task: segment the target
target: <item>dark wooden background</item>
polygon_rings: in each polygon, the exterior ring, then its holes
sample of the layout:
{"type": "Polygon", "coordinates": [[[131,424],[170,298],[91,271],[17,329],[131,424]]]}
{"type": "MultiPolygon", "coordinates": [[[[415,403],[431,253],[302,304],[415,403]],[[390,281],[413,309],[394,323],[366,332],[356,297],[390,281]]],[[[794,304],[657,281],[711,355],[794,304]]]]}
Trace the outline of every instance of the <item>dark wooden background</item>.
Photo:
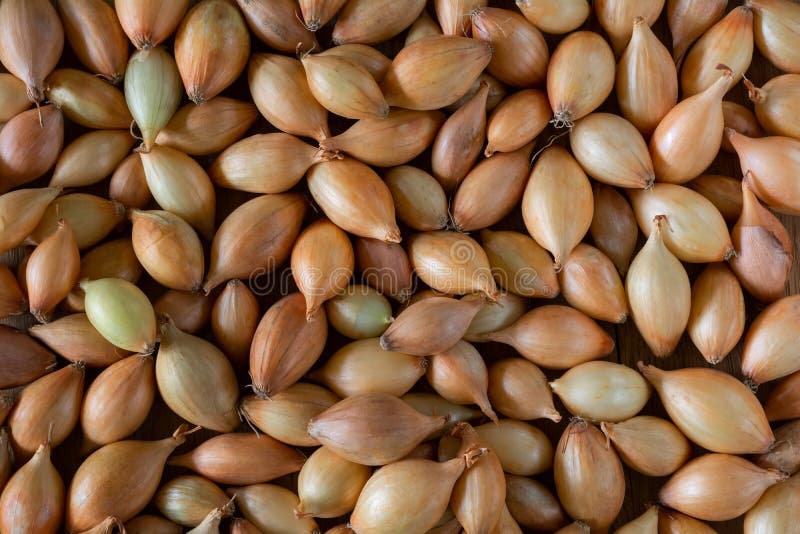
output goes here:
{"type": "MultiPolygon", "coordinates": [[[[673,356],[656,360],[637,331],[632,320],[623,325],[603,324],[616,341],[615,349],[607,359],[634,367],[639,359],[669,369],[688,367],[709,366],[685,335],[673,356]]],[[[647,505],[657,501],[657,492],[666,479],[650,478],[626,469],[627,494],[623,508],[615,526],[619,526],[643,513],[647,505]]],[[[158,399],[148,419],[133,437],[137,439],[159,439],[170,435],[181,421],[158,399]]],[[[54,451],[54,460],[67,484],[79,463],[80,431],[78,427],[66,442],[54,451]]],[[[747,77],[759,86],[780,73],[756,50],[747,77]]],[[[218,223],[234,208],[252,195],[218,189],[218,223]]],[[[722,151],[708,171],[741,178],[737,157],[722,151]]],[[[488,360],[515,355],[510,347],[497,344],[482,344],[477,347],[488,360]]],[[[740,378],[741,344],[717,367],[740,378]]],[[[568,416],[559,425],[546,420],[535,421],[535,425],[547,432],[555,443],[566,425],[568,416]]],[[[250,100],[245,74],[223,95],[250,100]]],[[[652,28],[669,49],[671,43],[665,13],[652,28]]],[[[791,217],[779,216],[793,236],[796,249],[800,244],[800,223],[791,217]]],[[[739,82],[725,98],[750,107],[743,85],[739,82]]],[[[525,231],[519,214],[515,213],[499,224],[498,228],[525,231]]],[[[332,332],[321,362],[348,340],[332,332]]],[[[720,532],[733,533],[742,531],[741,519],[712,525],[720,532]]],[[[34,323],[33,317],[28,314],[0,321],[24,329],[34,323]]],[[[402,35],[379,47],[391,57],[403,46],[402,35]]],[[[214,433],[203,431],[189,437],[188,443],[177,452],[185,452],[214,433]]],[[[654,395],[642,413],[665,416],[664,409],[654,395]]],[[[14,268],[21,257],[21,249],[0,256],[0,260],[14,268]]],[[[331,116],[331,125],[334,135],[345,129],[353,122],[331,116]]],[[[748,325],[763,307],[748,297],[747,302],[748,325]]],[[[792,274],[787,294],[797,293],[800,288],[800,277],[796,268],[792,274]]],[[[80,66],[71,51],[66,47],[60,66],[80,66]]],[[[65,144],[86,131],[73,124],[68,124],[65,144]]],[[[163,291],[144,276],[143,287],[155,298],[163,291]]],[[[260,119],[250,133],[275,131],[264,119],[260,119]]],[[[600,110],[619,112],[613,93],[600,110]]],[[[280,296],[271,294],[261,297],[262,312],[280,296]]],[[[413,163],[429,169],[430,155],[428,150],[413,163]]],[[[603,33],[592,14],[583,28],[603,33]]],[[[107,194],[107,180],[87,190],[97,194],[107,194]]],[[[320,42],[330,44],[330,26],[319,31],[320,42]]],[[[252,38],[253,52],[269,51],[266,45],[252,38]]],[[[491,1],[492,5],[514,9],[512,0],[491,1]]],[[[687,264],[687,270],[693,279],[703,266],[687,264]]],[[[539,138],[539,147],[554,133],[548,128],[539,138]]],[[[109,238],[130,233],[124,223],[109,238]]],[[[552,487],[552,472],[536,477],[552,487]]],[[[551,52],[560,39],[555,36],[546,36],[551,52]]],[[[763,402],[770,388],[768,383],[757,392],[763,402]]],[[[165,481],[181,471],[169,467],[164,476],[165,481]]],[[[289,476],[279,481],[293,487],[296,476],[289,476]]],[[[33,184],[43,186],[50,180],[47,176],[33,184]]],[[[94,370],[88,370],[87,383],[98,373],[94,370]]],[[[729,2],[729,10],[742,3],[738,0],[729,2]]],[[[567,410],[556,401],[561,414],[568,414],[567,410]]],[[[201,163],[206,165],[214,158],[200,158],[201,163]]],[[[321,526],[330,526],[337,522],[321,521],[321,526]]],[[[424,390],[427,385],[422,379],[417,387],[424,390]]],[[[242,376],[243,395],[248,381],[242,376]]],[[[316,217],[314,210],[309,210],[309,219],[316,217]]],[[[433,16],[433,7],[429,4],[428,11],[433,16]]],[[[404,228],[404,238],[411,234],[404,228]]],[[[568,143],[565,137],[556,142],[568,143]]],[[[306,191],[302,183],[297,190],[306,191]]],[[[285,271],[274,276],[287,276],[285,271]]],[[[547,373],[552,378],[559,373],[547,373]]],[[[244,424],[240,431],[248,431],[244,424]]],[[[211,338],[206,331],[203,336],[211,338]]]]}

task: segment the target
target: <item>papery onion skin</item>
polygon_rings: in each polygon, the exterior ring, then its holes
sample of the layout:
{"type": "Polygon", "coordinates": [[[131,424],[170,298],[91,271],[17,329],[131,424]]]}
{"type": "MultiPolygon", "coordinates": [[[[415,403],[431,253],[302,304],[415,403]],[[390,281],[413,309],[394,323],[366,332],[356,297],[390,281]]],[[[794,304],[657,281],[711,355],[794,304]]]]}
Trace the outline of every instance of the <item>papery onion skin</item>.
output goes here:
{"type": "Polygon", "coordinates": [[[569,370],[556,380],[550,383],[551,388],[574,415],[596,421],[618,422],[630,419],[643,409],[650,395],[650,387],[640,374],[628,367],[617,363],[601,361],[593,361],[580,364],[569,370]]]}
{"type": "MultiPolygon", "coordinates": [[[[763,137],[764,131],[759,121],[750,109],[734,102],[727,101],[723,101],[723,114],[725,127],[734,129],[738,132],[751,137],[763,137]]],[[[724,136],[721,147],[725,151],[731,153],[736,153],[728,137],[724,136]]]]}
{"type": "Polygon", "coordinates": [[[724,120],[721,103],[724,96],[731,84],[734,74],[729,68],[719,65],[724,68],[721,76],[710,86],[700,93],[686,98],[668,112],[657,126],[650,140],[650,149],[657,181],[679,184],[684,183],[699,175],[712,163],[718,152],[721,145],[724,120]]]}
{"type": "Polygon", "coordinates": [[[800,520],[800,476],[796,475],[771,487],[764,493],[756,504],[746,514],[744,518],[743,530],[744,534],[769,534],[773,532],[788,532],[795,528],[800,520]]]}
{"type": "Polygon", "coordinates": [[[800,310],[800,295],[791,295],[776,301],[759,314],[750,326],[744,344],[742,356],[742,374],[754,384],[760,384],[792,374],[800,369],[800,310]]]}
{"type": "Polygon", "coordinates": [[[759,51],[774,65],[784,72],[795,73],[800,73],[800,20],[800,7],[794,2],[787,0],[747,0],[746,5],[754,11],[754,38],[759,51]]]}
{"type": "Polygon", "coordinates": [[[729,374],[718,370],[702,368],[686,368],[673,371],[666,371],[639,362],[639,369],[657,391],[671,419],[689,439],[701,446],[714,452],[730,454],[750,454],[761,453],[769,449],[774,443],[774,437],[761,404],[749,388],[729,374]]]}
{"type": "Polygon", "coordinates": [[[665,419],[647,415],[642,415],[617,423],[601,422],[601,430],[614,445],[623,462],[633,469],[648,476],[659,477],[671,474],[684,464],[692,455],[692,446],[688,440],[673,423],[665,419]]]}
{"type": "Polygon", "coordinates": [[[567,513],[572,517],[580,517],[595,530],[602,532],[607,530],[621,509],[625,493],[625,479],[621,462],[612,448],[606,448],[604,436],[596,427],[580,419],[574,419],[564,431],[557,446],[554,462],[554,470],[555,484],[558,496],[567,513]]]}
{"type": "Polygon", "coordinates": [[[674,474],[659,492],[659,500],[668,506],[703,520],[714,521],[725,521],[737,517],[753,507],[766,489],[787,478],[787,475],[774,470],[764,470],[752,463],[739,457],[726,454],[706,454],[691,461],[674,474]]]}
{"type": "Polygon", "coordinates": [[[672,37],[674,63],[679,66],[689,46],[724,14],[728,0],[667,0],[666,10],[668,23],[672,37]]]}
{"type": "Polygon", "coordinates": [[[613,52],[606,42],[599,34],[588,31],[579,31],[571,34],[559,43],[550,60],[547,73],[547,92],[554,115],[555,125],[570,127],[574,122],[595,110],[613,91],[616,66],[613,52]]]}
{"type": "Polygon", "coordinates": [[[580,27],[588,17],[591,9],[587,0],[517,0],[516,5],[527,19],[541,30],[550,34],[563,34],[568,33],[580,27]]]}
{"type": "Polygon", "coordinates": [[[764,407],[768,420],[772,422],[782,420],[800,418],[800,372],[796,372],[788,377],[784,378],[771,392],[764,407]]]}

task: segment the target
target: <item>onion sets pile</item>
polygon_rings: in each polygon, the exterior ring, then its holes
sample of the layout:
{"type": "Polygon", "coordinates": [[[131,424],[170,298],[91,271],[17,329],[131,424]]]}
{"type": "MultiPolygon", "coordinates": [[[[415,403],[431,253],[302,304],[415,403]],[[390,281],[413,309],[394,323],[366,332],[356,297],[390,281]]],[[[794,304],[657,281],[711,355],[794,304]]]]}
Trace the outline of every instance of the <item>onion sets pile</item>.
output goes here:
{"type": "Polygon", "coordinates": [[[18,265],[0,264],[0,317],[32,325],[24,331],[0,325],[0,533],[209,533],[504,534],[527,531],[662,533],[713,532],[705,523],[743,517],[747,534],[797,531],[800,508],[800,296],[786,293],[794,258],[793,237],[776,214],[800,215],[800,5],[790,0],[634,0],[520,0],[492,5],[482,0],[179,0],[0,0],[0,168],[0,254],[18,251],[18,265]],[[620,519],[628,470],[664,480],[655,503],[626,525],[620,519]],[[631,320],[644,342],[637,368],[613,362],[616,326],[631,320]],[[747,77],[756,50],[784,73],[760,85],[747,77]],[[696,366],[678,369],[671,358],[685,332],[699,354],[696,366]],[[739,162],[741,178],[706,173],[719,158],[739,162]],[[741,347],[740,377],[713,368],[741,347]],[[663,14],[673,41],[663,43],[650,28],[663,14]],[[751,106],[725,100],[739,83],[751,106]],[[51,458],[69,450],[74,471],[51,458]]]}

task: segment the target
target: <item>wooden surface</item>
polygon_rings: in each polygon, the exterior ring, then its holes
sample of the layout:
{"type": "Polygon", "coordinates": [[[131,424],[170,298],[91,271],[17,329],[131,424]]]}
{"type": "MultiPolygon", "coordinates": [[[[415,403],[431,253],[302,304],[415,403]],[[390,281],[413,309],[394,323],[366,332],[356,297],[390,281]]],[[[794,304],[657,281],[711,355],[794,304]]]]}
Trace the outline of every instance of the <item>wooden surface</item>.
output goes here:
{"type": "MultiPolygon", "coordinates": [[[[639,359],[669,369],[687,367],[708,366],[686,335],[672,356],[657,360],[650,352],[632,322],[619,326],[603,325],[616,339],[616,347],[608,359],[634,367],[639,359]]],[[[621,525],[644,512],[646,505],[657,501],[657,492],[665,480],[645,477],[626,468],[627,493],[625,503],[616,525],[621,525]]],[[[158,400],[155,405],[148,420],[134,436],[138,439],[159,439],[170,434],[181,421],[158,400]]],[[[67,482],[79,464],[78,452],[80,434],[77,428],[68,441],[55,450],[55,462],[67,482]]],[[[756,52],[747,76],[758,86],[780,73],[756,52]]],[[[218,223],[233,208],[252,195],[218,190],[218,223]]],[[[737,157],[723,152],[709,171],[741,178],[737,157]]],[[[488,360],[515,355],[513,350],[503,345],[483,344],[478,348],[488,360]]],[[[716,367],[740,377],[740,346],[716,367]]],[[[560,425],[547,421],[536,421],[535,425],[548,433],[555,444],[569,417],[565,417],[560,425]]],[[[244,99],[250,99],[245,77],[223,94],[244,99]]],[[[795,247],[800,249],[800,222],[790,217],[780,216],[794,237],[795,247]]],[[[744,88],[740,82],[726,98],[749,106],[744,88]]],[[[668,47],[670,42],[665,16],[663,15],[653,28],[668,47]]],[[[23,329],[34,322],[30,314],[0,321],[23,329]]],[[[519,214],[513,214],[497,228],[524,230],[519,214]]],[[[713,526],[720,532],[732,533],[741,531],[741,519],[713,526]]],[[[321,360],[323,360],[346,341],[342,336],[332,335],[321,360]]],[[[193,435],[178,452],[187,450],[213,433],[204,432],[193,435]]],[[[643,413],[665,415],[655,394],[643,413]]],[[[747,302],[748,325],[762,307],[748,297],[747,302]]],[[[796,294],[800,288],[800,278],[795,268],[787,292],[796,294]]],[[[15,266],[21,257],[19,249],[0,258],[7,264],[15,266]]],[[[402,46],[402,38],[397,38],[381,48],[390,55],[402,46]]],[[[250,133],[274,131],[262,118],[250,133]]],[[[351,121],[331,120],[334,134],[346,128],[351,121]]],[[[67,141],[86,131],[71,124],[67,131],[67,141]]],[[[78,64],[66,48],[61,66],[74,66],[78,64]]],[[[607,111],[618,112],[614,95],[600,108],[607,111]]],[[[429,150],[413,163],[422,167],[429,167],[429,150]]],[[[262,297],[262,312],[278,297],[274,294],[262,297]]],[[[601,33],[599,26],[592,16],[584,27],[601,33]]],[[[266,46],[253,38],[253,52],[267,51],[266,46]]],[[[99,194],[106,194],[107,181],[90,190],[99,194]]],[[[686,265],[692,279],[702,266],[686,265]]],[[[160,294],[153,283],[144,282],[154,297],[160,294]]],[[[539,146],[554,132],[548,129],[540,135],[539,146]]],[[[762,401],[770,388],[767,384],[757,392],[762,401]]],[[[322,42],[329,42],[329,28],[320,32],[322,42]]],[[[552,486],[552,473],[537,478],[552,486]]],[[[513,1],[505,0],[491,3],[512,8],[513,1]]],[[[165,473],[165,481],[179,471],[169,467],[165,473]]],[[[109,237],[116,237],[130,230],[123,226],[109,237]]],[[[548,35],[548,42],[552,51],[558,39],[548,35]]],[[[90,370],[87,374],[87,384],[98,372],[90,370]]],[[[563,415],[569,413],[557,400],[557,407],[563,415]]],[[[292,485],[295,477],[288,476],[282,481],[292,485]]],[[[49,177],[45,177],[36,184],[45,185],[49,177]]],[[[207,164],[211,158],[200,158],[201,163],[207,164]]],[[[324,521],[321,525],[332,525],[336,522],[324,521]]],[[[422,379],[419,386],[424,389],[426,385],[422,379]]],[[[729,9],[740,3],[730,2],[729,9]]],[[[242,377],[242,387],[249,382],[242,377]]],[[[317,217],[311,209],[309,217],[317,217]]],[[[547,373],[552,378],[559,373],[547,373]]],[[[404,237],[410,234],[404,228],[404,237]]],[[[559,142],[567,144],[563,137],[559,142]]],[[[297,188],[305,192],[303,185],[297,188]]]]}

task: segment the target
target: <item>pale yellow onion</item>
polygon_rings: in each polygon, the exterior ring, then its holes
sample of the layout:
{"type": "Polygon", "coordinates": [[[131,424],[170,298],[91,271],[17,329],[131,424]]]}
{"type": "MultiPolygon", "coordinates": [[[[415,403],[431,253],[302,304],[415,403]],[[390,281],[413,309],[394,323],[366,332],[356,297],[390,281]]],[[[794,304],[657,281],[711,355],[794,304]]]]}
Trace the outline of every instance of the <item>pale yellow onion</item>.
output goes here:
{"type": "Polygon", "coordinates": [[[724,119],[721,101],[733,81],[734,73],[724,65],[719,65],[723,72],[721,76],[711,85],[701,92],[683,100],[670,110],[659,123],[650,140],[650,150],[657,181],[679,184],[686,182],[700,175],[713,161],[720,149],[724,124],[724,119]]]}
{"type": "Polygon", "coordinates": [[[259,115],[256,106],[252,103],[224,97],[214,97],[200,106],[190,103],[179,108],[167,125],[161,130],[156,138],[156,144],[168,146],[192,155],[208,155],[220,152],[241,138],[256,121],[259,115]]]}
{"type": "Polygon", "coordinates": [[[161,396],[172,411],[188,421],[219,432],[231,432],[238,426],[239,420],[236,408],[238,401],[238,387],[233,369],[227,357],[210,342],[180,331],[168,317],[166,321],[161,327],[160,345],[156,362],[156,380],[161,396]]]}
{"type": "Polygon", "coordinates": [[[614,188],[603,184],[595,184],[593,188],[594,206],[594,211],[590,229],[590,234],[597,248],[612,260],[618,271],[624,275],[627,271],[637,243],[639,231],[633,210],[623,195],[614,188]]]}
{"type": "Polygon", "coordinates": [[[800,519],[800,476],[792,476],[787,480],[780,482],[766,490],[759,500],[746,514],[744,518],[743,530],[744,534],[769,534],[775,532],[789,532],[796,527],[800,519]]]}
{"type": "Polygon", "coordinates": [[[103,337],[116,346],[134,352],[150,353],[154,350],[156,338],[156,321],[152,305],[144,293],[136,286],[125,280],[114,278],[105,278],[92,281],[81,281],[80,286],[86,294],[85,299],[86,314],[92,324],[103,337]]]}
{"type": "MultiPolygon", "coordinates": [[[[720,212],[727,223],[731,224],[736,222],[742,212],[743,202],[742,185],[741,180],[727,176],[711,174],[704,174],[687,183],[688,186],[710,200],[720,212]]],[[[734,242],[734,248],[739,252],[739,248],[734,242]]],[[[732,231],[731,238],[735,241],[732,231]]]]}
{"type": "Polygon", "coordinates": [[[462,180],[451,203],[450,211],[453,225],[464,232],[493,226],[507,216],[520,201],[530,172],[530,155],[536,143],[532,142],[512,152],[501,153],[478,163],[462,180]]]}
{"type": "Polygon", "coordinates": [[[263,116],[277,128],[287,133],[299,136],[310,137],[320,141],[330,136],[328,125],[327,110],[316,101],[310,90],[302,64],[297,59],[277,54],[254,54],[251,59],[248,70],[248,79],[250,91],[254,102],[263,116]]]}
{"type": "Polygon", "coordinates": [[[632,29],[630,24],[636,17],[641,17],[648,26],[653,25],[663,10],[665,0],[596,0],[593,5],[598,21],[609,36],[616,54],[620,55],[631,38],[632,29]]]}
{"type": "Polygon", "coordinates": [[[398,166],[385,171],[385,180],[392,195],[398,219],[413,229],[421,231],[438,230],[445,228],[449,222],[448,201],[445,192],[437,180],[432,176],[419,168],[408,165],[398,166]]]}
{"type": "Polygon", "coordinates": [[[532,237],[554,256],[556,270],[560,270],[562,264],[588,231],[591,224],[593,212],[593,199],[590,182],[577,162],[563,147],[555,145],[546,149],[538,157],[532,171],[522,199],[522,213],[526,228],[532,237]]]}
{"type": "Polygon", "coordinates": [[[462,340],[450,348],[430,356],[426,376],[429,383],[437,393],[447,400],[459,404],[477,404],[483,413],[493,421],[497,423],[498,418],[491,406],[487,395],[488,383],[488,372],[483,358],[474,346],[462,340]]]}
{"type": "Polygon", "coordinates": [[[437,109],[452,104],[467,93],[485,67],[489,64],[492,54],[491,47],[488,43],[463,37],[445,35],[432,37],[414,42],[402,49],[394,59],[381,85],[381,89],[389,106],[423,110],[437,109]]]}
{"type": "Polygon", "coordinates": [[[622,115],[637,127],[644,136],[649,137],[661,120],[678,101],[678,82],[677,71],[669,52],[641,17],[633,20],[633,31],[631,39],[617,65],[615,86],[617,98],[622,115]]]}
{"type": "Polygon", "coordinates": [[[469,236],[453,231],[433,231],[415,234],[409,239],[408,250],[410,261],[418,277],[433,289],[448,294],[461,294],[481,292],[490,300],[496,298],[498,291],[490,269],[488,257],[480,245],[469,236]]]}
{"type": "Polygon", "coordinates": [[[157,203],[165,210],[172,212],[188,222],[206,239],[211,239],[214,233],[216,202],[216,196],[210,179],[201,166],[189,156],[167,146],[155,146],[149,151],[140,153],[148,187],[157,203]]]}
{"type": "Polygon", "coordinates": [[[271,484],[258,484],[239,488],[228,488],[226,493],[234,498],[237,510],[258,528],[262,532],[283,532],[289,534],[314,534],[319,532],[316,522],[310,518],[299,519],[295,517],[294,510],[299,503],[299,497],[293,492],[283,487],[271,484]]]}
{"type": "Polygon", "coordinates": [[[228,1],[220,0],[206,0],[197,4],[186,14],[176,34],[174,46],[175,59],[189,99],[196,104],[202,104],[216,96],[234,82],[244,70],[250,55],[250,39],[248,29],[239,9],[228,1]]]}
{"type": "Polygon", "coordinates": [[[547,384],[547,379],[541,370],[534,364],[522,358],[509,358],[495,362],[489,366],[489,398],[493,406],[502,414],[516,419],[525,420],[544,418],[557,422],[561,421],[561,416],[553,405],[552,392],[547,384]]]}
{"type": "Polygon", "coordinates": [[[747,5],[754,11],[754,34],[755,42],[760,52],[774,65],[785,72],[800,73],[800,6],[789,0],[748,0],[747,5]]]}
{"type": "Polygon", "coordinates": [[[730,266],[746,290],[761,302],[773,302],[784,295],[788,277],[792,269],[794,257],[794,248],[790,234],[780,220],[761,204],[752,191],[749,178],[740,183],[743,200],[741,215],[731,233],[732,241],[738,254],[730,260],[730,266]]]}
{"type": "MultiPolygon", "coordinates": [[[[764,131],[758,120],[752,111],[748,108],[734,102],[727,101],[723,101],[723,115],[725,127],[734,129],[738,132],[751,137],[760,137],[764,136],[764,131]]],[[[724,152],[735,153],[733,146],[727,137],[723,134],[723,139],[721,147],[724,152]]],[[[745,85],[749,87],[749,81],[745,81],[745,85]]]]}
{"type": "Polygon", "coordinates": [[[574,156],[589,176],[603,183],[624,188],[651,188],[655,178],[646,142],[633,124],[618,116],[607,113],[592,113],[576,122],[569,135],[572,152],[574,156]]]}
{"type": "Polygon", "coordinates": [[[623,462],[633,469],[648,476],[658,477],[672,474],[689,459],[692,453],[691,444],[675,425],[668,420],[648,415],[642,415],[617,423],[601,422],[601,430],[613,444],[623,462]]]}
{"type": "Polygon", "coordinates": [[[376,290],[369,286],[358,284],[348,286],[344,293],[326,301],[326,311],[328,319],[333,327],[340,333],[351,339],[361,339],[380,336],[393,320],[391,306],[388,300],[376,290]]]}
{"type": "Polygon", "coordinates": [[[28,98],[33,102],[38,103],[44,99],[44,80],[55,67],[62,53],[64,44],[64,29],[56,11],[48,0],[8,0],[0,8],[0,26],[2,33],[0,40],[0,61],[10,72],[25,83],[28,98]]]}
{"type": "Polygon", "coordinates": [[[589,114],[601,105],[613,90],[616,66],[613,52],[604,39],[596,33],[588,31],[579,31],[569,35],[559,43],[550,60],[547,73],[547,92],[554,115],[554,124],[558,127],[571,127],[575,121],[589,114]]]}
{"type": "Polygon", "coordinates": [[[659,492],[659,500],[666,505],[677,510],[703,520],[714,521],[726,521],[741,515],[754,506],[759,499],[768,488],[786,479],[786,475],[774,470],[764,470],[744,459],[726,454],[706,454],[691,461],[674,474],[659,492]]]}
{"type": "Polygon", "coordinates": [[[270,399],[263,399],[254,395],[243,398],[239,411],[244,418],[266,434],[287,444],[306,447],[321,445],[316,439],[309,436],[306,430],[309,420],[335,404],[339,399],[336,395],[322,387],[307,383],[297,382],[281,392],[271,396],[270,399]]]}
{"type": "MultiPolygon", "coordinates": [[[[485,306],[478,312],[472,320],[463,339],[472,343],[489,341],[484,337],[489,333],[502,329],[512,324],[527,311],[527,300],[511,293],[502,292],[498,296],[496,301],[485,306]]],[[[463,298],[482,298],[476,295],[468,295],[463,298]]]]}
{"type": "Polygon", "coordinates": [[[740,6],[731,11],[721,20],[704,33],[692,47],[684,59],[681,74],[681,86],[684,98],[703,91],[714,83],[718,76],[714,65],[721,64],[729,66],[735,74],[730,85],[737,83],[750,66],[753,53],[753,15],[750,7],[740,6]]]}
{"type": "Polygon", "coordinates": [[[639,369],[645,377],[655,388],[671,419],[690,440],[711,451],[732,454],[761,453],[770,448],[775,440],[759,401],[748,387],[732,376],[722,371],[704,368],[687,368],[670,371],[662,370],[639,362],[639,369]]]}
{"type": "Polygon", "coordinates": [[[516,5],[527,19],[541,30],[550,34],[563,34],[571,32],[581,26],[587,18],[591,10],[587,0],[517,0],[516,5]]]}
{"type": "Polygon", "coordinates": [[[524,89],[505,98],[496,107],[488,119],[486,130],[487,144],[485,151],[485,156],[490,157],[496,152],[511,152],[521,148],[534,139],[544,130],[552,114],[545,92],[534,89],[524,89]]]}
{"type": "Polygon", "coordinates": [[[115,0],[115,8],[122,27],[128,37],[138,49],[145,49],[157,46],[168,38],[175,30],[184,16],[189,4],[189,0],[150,0],[146,1],[136,0],[115,0]]]}
{"type": "Polygon", "coordinates": [[[594,530],[605,532],[614,520],[622,507],[625,493],[625,479],[622,466],[619,458],[612,448],[606,447],[605,439],[602,433],[594,426],[581,419],[574,419],[562,434],[557,446],[554,461],[554,472],[555,484],[558,496],[567,513],[572,517],[580,517],[594,530]]]}
{"type": "Polygon", "coordinates": [[[774,468],[793,476],[800,468],[800,449],[798,446],[798,432],[800,429],[800,421],[794,420],[776,428],[774,432],[776,443],[774,447],[765,453],[758,455],[753,458],[753,462],[763,468],[774,468]]]}
{"type": "Polygon", "coordinates": [[[291,254],[290,262],[293,278],[306,302],[306,317],[310,322],[324,302],[343,292],[353,274],[355,258],[353,248],[346,233],[330,221],[322,219],[309,226],[301,232],[295,241],[291,254]]]}
{"type": "Polygon", "coordinates": [[[299,518],[308,517],[336,517],[349,513],[355,506],[359,495],[372,473],[372,469],[343,459],[325,447],[319,447],[306,461],[300,471],[297,482],[299,502],[294,514],[299,518]]]}
{"type": "Polygon", "coordinates": [[[309,87],[316,100],[331,112],[350,119],[379,118],[387,118],[389,111],[389,107],[377,83],[369,72],[363,67],[340,57],[315,54],[304,54],[299,57],[305,70],[309,87]]]}
{"type": "Polygon", "coordinates": [[[706,263],[731,259],[734,254],[733,244],[724,220],[718,209],[708,200],[700,194],[686,187],[674,184],[656,183],[651,191],[630,190],[627,192],[640,228],[647,237],[651,234],[653,227],[652,220],[657,216],[662,215],[666,217],[666,223],[662,233],[663,240],[669,250],[680,260],[695,263],[706,263]]]}
{"type": "Polygon", "coordinates": [[[725,264],[716,263],[708,266],[696,279],[692,288],[692,306],[687,328],[687,332],[695,345],[708,363],[716,364],[723,360],[739,342],[745,327],[745,304],[742,289],[736,277],[725,264]]]}
{"type": "Polygon", "coordinates": [[[680,65],[684,55],[691,44],[718,20],[725,12],[728,0],[667,0],[666,10],[667,14],[667,20],[672,38],[673,57],[675,64],[680,65]]]}
{"type": "Polygon", "coordinates": [[[138,51],[130,59],[125,74],[124,92],[126,101],[132,116],[143,136],[143,142],[146,149],[152,148],[159,131],[166,126],[178,108],[183,93],[180,75],[174,59],[164,48],[157,47],[138,51]]]}
{"type": "Polygon", "coordinates": [[[112,173],[117,166],[129,152],[135,140],[127,131],[116,130],[90,132],[80,137],[68,145],[61,154],[57,162],[49,186],[76,187],[91,185],[100,181],[112,173]]]}
{"type": "Polygon", "coordinates": [[[378,338],[367,338],[347,344],[334,353],[323,366],[310,373],[310,378],[323,384],[339,396],[343,398],[363,393],[385,393],[399,397],[406,393],[425,373],[427,364],[424,358],[382,349],[378,338]]]}
{"type": "Polygon", "coordinates": [[[749,184],[754,193],[769,206],[779,212],[795,215],[800,214],[800,185],[794,178],[800,165],[800,140],[779,136],[769,136],[761,138],[752,138],[726,128],[725,134],[738,154],[742,173],[749,177],[749,184]]]}
{"type": "Polygon", "coordinates": [[[783,298],[773,303],[758,315],[749,328],[744,344],[742,355],[742,374],[754,384],[762,384],[768,381],[783,377],[800,370],[800,352],[797,347],[800,342],[800,295],[791,295],[783,298]]]}
{"type": "Polygon", "coordinates": [[[614,349],[614,341],[596,322],[579,311],[568,306],[558,305],[546,305],[535,308],[524,315],[508,328],[487,334],[487,339],[510,345],[524,357],[536,364],[549,369],[567,369],[584,362],[601,358],[609,354],[614,349]]]}
{"type": "Polygon", "coordinates": [[[389,242],[399,243],[402,239],[395,221],[395,212],[390,190],[372,169],[354,159],[346,158],[341,160],[323,162],[312,166],[307,175],[307,182],[311,195],[331,221],[344,230],[359,236],[380,239],[389,242]]]}
{"type": "Polygon", "coordinates": [[[601,361],[581,363],[569,370],[556,380],[550,383],[551,388],[573,414],[590,420],[616,422],[628,420],[642,410],[650,395],[650,387],[640,374],[628,367],[617,363],[601,361]]]}
{"type": "MultiPolygon", "coordinates": [[[[465,405],[456,404],[446,400],[439,395],[434,393],[412,392],[402,396],[401,399],[410,405],[416,410],[426,415],[438,415],[445,414],[448,418],[448,424],[440,430],[431,433],[429,437],[436,438],[441,436],[450,430],[455,423],[471,421],[483,416],[481,411],[475,408],[465,405]]],[[[436,457],[436,448],[439,446],[434,442],[434,454],[431,458],[436,457]]],[[[423,442],[420,447],[431,442],[423,442]]]]}
{"type": "Polygon", "coordinates": [[[316,163],[329,159],[323,152],[291,135],[283,133],[268,133],[250,136],[231,145],[219,155],[208,169],[208,175],[216,185],[232,189],[256,193],[279,193],[289,190],[301,180],[309,168],[316,163]]]}
{"type": "Polygon", "coordinates": [[[653,223],[653,228],[646,243],[633,260],[626,277],[626,288],[631,314],[638,329],[651,351],[658,357],[663,357],[672,353],[677,345],[688,323],[691,309],[691,289],[688,276],[682,264],[666,247],[664,241],[664,234],[669,232],[668,219],[663,216],[657,216],[653,223]]]}
{"type": "MultiPolygon", "coordinates": [[[[796,103],[800,97],[800,75],[794,74],[785,74],[771,79],[760,88],[755,87],[749,80],[745,80],[750,100],[754,103],[755,113],[759,123],[769,134],[786,136],[800,139],[800,129],[797,124],[800,119],[800,108],[796,103]]],[[[740,132],[751,137],[759,137],[746,132],[740,132]]]]}
{"type": "Polygon", "coordinates": [[[555,298],[559,293],[559,282],[555,272],[552,259],[548,253],[531,238],[521,233],[508,231],[493,232],[484,229],[480,234],[482,246],[486,252],[495,280],[499,286],[514,294],[524,297],[555,298]]]}
{"type": "Polygon", "coordinates": [[[574,250],[557,276],[562,293],[569,304],[592,318],[620,324],[625,322],[629,313],[627,298],[621,278],[612,261],[599,250],[582,242],[574,250]]]}
{"type": "Polygon", "coordinates": [[[515,11],[493,7],[478,7],[470,12],[473,38],[492,43],[492,59],[487,68],[488,72],[500,81],[515,87],[528,87],[542,83],[545,79],[549,57],[548,47],[541,32],[520,14],[515,11]]]}

